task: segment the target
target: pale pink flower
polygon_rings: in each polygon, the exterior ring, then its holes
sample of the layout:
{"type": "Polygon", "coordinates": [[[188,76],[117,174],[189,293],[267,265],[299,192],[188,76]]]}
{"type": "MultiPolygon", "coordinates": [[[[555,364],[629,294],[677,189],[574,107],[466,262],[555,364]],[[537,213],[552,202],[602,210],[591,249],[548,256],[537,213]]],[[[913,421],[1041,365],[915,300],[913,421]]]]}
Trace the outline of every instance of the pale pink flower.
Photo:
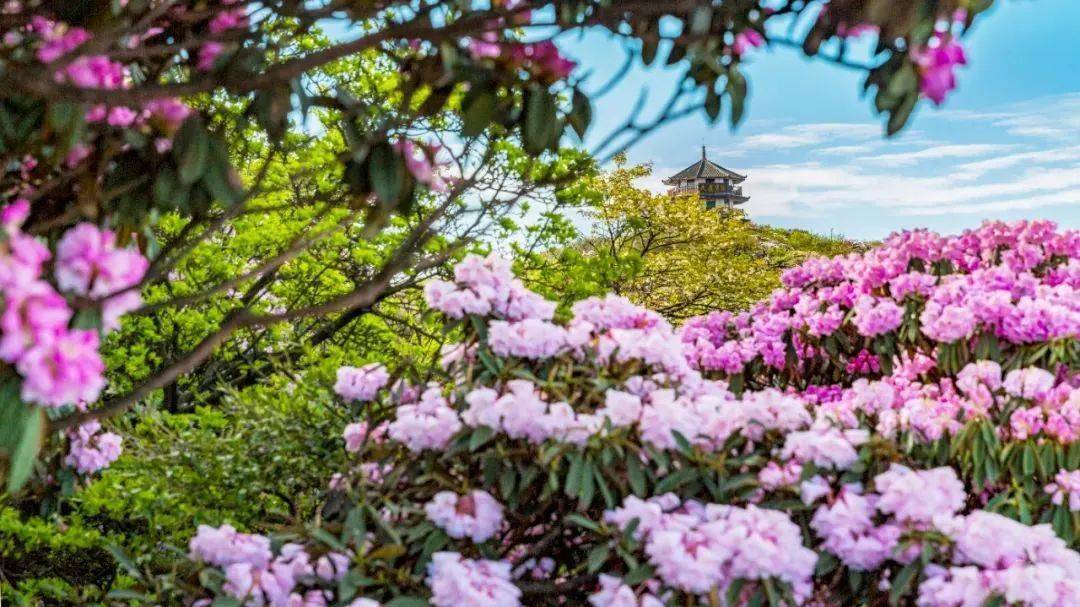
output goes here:
{"type": "Polygon", "coordinates": [[[446,490],[437,494],[424,506],[428,519],[441,528],[451,537],[457,539],[468,538],[475,543],[485,542],[497,533],[503,522],[503,506],[493,497],[483,490],[475,490],[462,496],[446,490]]]}

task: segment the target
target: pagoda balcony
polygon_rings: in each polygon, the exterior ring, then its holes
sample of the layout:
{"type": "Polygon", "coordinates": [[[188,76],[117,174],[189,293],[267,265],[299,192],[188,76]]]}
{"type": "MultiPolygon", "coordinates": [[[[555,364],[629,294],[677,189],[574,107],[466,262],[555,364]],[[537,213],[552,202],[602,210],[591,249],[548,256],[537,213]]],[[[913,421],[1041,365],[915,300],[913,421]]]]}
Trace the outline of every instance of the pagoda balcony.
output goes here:
{"type": "Polygon", "coordinates": [[[743,188],[740,186],[730,186],[720,183],[707,184],[709,183],[698,185],[681,185],[671,189],[670,193],[674,195],[691,194],[698,194],[704,196],[720,196],[743,197],[743,188]]]}

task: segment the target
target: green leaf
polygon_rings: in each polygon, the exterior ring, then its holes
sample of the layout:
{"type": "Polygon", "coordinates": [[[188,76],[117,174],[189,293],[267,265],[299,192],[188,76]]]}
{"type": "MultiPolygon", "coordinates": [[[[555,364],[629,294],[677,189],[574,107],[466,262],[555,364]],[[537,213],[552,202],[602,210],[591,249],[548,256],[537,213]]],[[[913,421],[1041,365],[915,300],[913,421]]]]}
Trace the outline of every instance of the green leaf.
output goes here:
{"type": "Polygon", "coordinates": [[[385,604],[385,607],[429,607],[429,602],[425,599],[419,597],[409,596],[400,596],[391,600],[385,604]]]}
{"type": "Polygon", "coordinates": [[[504,499],[510,499],[514,494],[514,489],[516,481],[516,472],[512,465],[511,465],[504,468],[499,478],[499,490],[504,499]]]}
{"type": "Polygon", "coordinates": [[[316,527],[310,530],[312,537],[332,548],[340,552],[347,552],[348,550],[346,546],[341,542],[339,538],[324,529],[316,527]]]}
{"type": "Polygon", "coordinates": [[[209,140],[209,156],[206,169],[202,178],[202,182],[206,189],[213,198],[226,205],[232,205],[240,202],[243,196],[243,190],[234,174],[233,168],[228,155],[227,145],[220,138],[211,136],[209,140]]]}
{"type": "Polygon", "coordinates": [[[592,120],[592,109],[591,102],[586,95],[575,89],[572,98],[572,109],[568,119],[569,124],[577,134],[579,138],[584,138],[587,130],[592,120]]]}
{"type": "Polygon", "coordinates": [[[140,601],[151,601],[150,597],[144,594],[128,589],[113,589],[108,592],[107,597],[114,599],[120,599],[140,601]]]}
{"type": "Polygon", "coordinates": [[[568,497],[573,497],[577,496],[580,490],[582,479],[583,469],[582,455],[576,452],[569,456],[570,465],[564,483],[564,491],[568,497]]]}
{"type": "Polygon", "coordinates": [[[626,584],[631,586],[639,584],[651,578],[655,574],[655,569],[650,565],[645,564],[633,569],[623,577],[623,582],[626,584]]]}
{"type": "Polygon", "coordinates": [[[918,98],[918,93],[912,92],[907,95],[899,105],[891,111],[887,126],[887,135],[890,136],[894,135],[903,129],[916,105],[918,98]]]}
{"type": "Polygon", "coordinates": [[[909,589],[911,588],[921,568],[920,562],[916,561],[909,564],[900,570],[893,581],[889,595],[889,605],[895,607],[900,604],[901,599],[908,594],[909,589]]]}
{"type": "Polygon", "coordinates": [[[594,473],[593,471],[595,467],[591,460],[586,460],[582,466],[581,479],[581,489],[579,495],[579,508],[586,509],[590,506],[595,496],[596,487],[594,473]]]}
{"type": "Polygon", "coordinates": [[[111,554],[118,565],[122,568],[130,575],[138,579],[141,578],[141,572],[135,564],[121,547],[115,544],[109,544],[104,547],[111,554]]]}
{"type": "Polygon", "coordinates": [[[773,581],[770,577],[762,581],[762,585],[766,595],[770,607],[780,607],[782,604],[780,596],[776,589],[773,581]]]}
{"type": "Polygon", "coordinates": [[[173,144],[173,153],[178,166],[178,176],[183,184],[192,185],[201,178],[206,168],[209,157],[209,138],[202,121],[198,116],[193,116],[184,122],[176,134],[173,144]]]}
{"type": "Polygon", "coordinates": [[[604,566],[610,555],[610,547],[606,542],[593,548],[589,553],[587,559],[588,568],[587,569],[590,574],[596,573],[604,566]]]}
{"type": "Polygon", "coordinates": [[[548,91],[540,87],[532,87],[526,95],[523,131],[523,141],[526,151],[533,154],[538,154],[546,150],[557,148],[561,127],[558,119],[555,99],[548,91]]]}
{"type": "Polygon", "coordinates": [[[597,533],[601,533],[601,528],[595,522],[584,516],[576,513],[573,513],[566,516],[567,521],[581,527],[597,533]]]}
{"type": "Polygon", "coordinates": [[[463,125],[461,133],[463,137],[474,137],[480,135],[493,122],[496,106],[496,97],[494,93],[474,83],[474,87],[466,96],[463,107],[463,125]]]}
{"type": "Polygon", "coordinates": [[[383,142],[373,147],[371,154],[369,170],[370,178],[376,194],[384,202],[390,204],[396,204],[404,186],[405,176],[405,168],[403,159],[398,155],[388,143],[383,142]]]}
{"type": "Polygon", "coordinates": [[[479,426],[474,431],[470,437],[469,446],[470,451],[474,452],[489,441],[493,437],[495,433],[493,429],[487,426],[479,426]]]}
{"type": "Polygon", "coordinates": [[[400,556],[404,555],[407,551],[406,546],[399,544],[387,544],[376,549],[365,555],[365,559],[376,560],[392,561],[400,556]]]}
{"type": "Polygon", "coordinates": [[[45,423],[43,410],[23,402],[19,394],[19,382],[13,378],[9,378],[0,385],[0,452],[6,455],[8,462],[6,485],[7,492],[12,493],[20,489],[30,477],[38,453],[41,447],[45,423]]]}
{"type": "Polygon", "coordinates": [[[595,478],[596,484],[604,500],[605,506],[609,509],[615,508],[617,504],[614,496],[607,482],[603,477],[600,466],[593,466],[593,474],[595,478]]]}
{"type": "Polygon", "coordinates": [[[731,126],[736,126],[740,123],[744,115],[745,106],[745,102],[748,90],[747,82],[744,76],[735,67],[731,67],[728,71],[727,89],[731,105],[730,114],[731,126]]]}
{"type": "Polygon", "coordinates": [[[430,532],[423,545],[422,552],[423,559],[430,558],[431,555],[440,550],[446,545],[450,538],[445,533],[440,530],[430,532]]]}
{"type": "Polygon", "coordinates": [[[740,596],[746,583],[745,580],[739,579],[735,579],[729,586],[725,595],[726,601],[725,605],[738,605],[740,596]]]}
{"type": "Polygon", "coordinates": [[[634,494],[640,497],[646,495],[647,487],[645,476],[641,463],[636,453],[628,453],[626,457],[626,466],[629,483],[634,494]]]}
{"type": "Polygon", "coordinates": [[[152,191],[155,205],[166,208],[172,208],[183,188],[175,172],[171,167],[164,166],[159,170],[155,180],[152,191]]]}
{"type": "Polygon", "coordinates": [[[1022,470],[1025,476],[1031,476],[1035,471],[1035,452],[1033,446],[1029,443],[1024,445],[1022,452],[1022,470]]]}
{"type": "Polygon", "coordinates": [[[706,91],[706,96],[704,106],[706,113],[711,121],[716,121],[720,114],[722,107],[722,96],[716,92],[714,88],[710,86],[706,91]]]}
{"type": "Polygon", "coordinates": [[[679,449],[682,454],[688,456],[693,455],[693,447],[687,438],[682,434],[676,430],[672,430],[672,434],[679,449]]]}
{"type": "Polygon", "coordinates": [[[658,482],[655,488],[655,494],[660,495],[674,490],[690,480],[696,475],[696,471],[689,469],[683,469],[666,476],[658,482]]]}

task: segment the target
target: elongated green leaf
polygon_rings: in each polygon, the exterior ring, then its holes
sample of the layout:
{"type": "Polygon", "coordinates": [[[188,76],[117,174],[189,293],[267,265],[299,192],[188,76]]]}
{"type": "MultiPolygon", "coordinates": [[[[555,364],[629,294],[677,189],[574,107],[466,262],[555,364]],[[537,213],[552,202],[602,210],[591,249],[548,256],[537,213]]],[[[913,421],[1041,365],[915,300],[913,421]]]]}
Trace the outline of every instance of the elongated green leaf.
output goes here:
{"type": "Polygon", "coordinates": [[[596,573],[604,566],[611,553],[610,547],[607,543],[603,543],[596,546],[590,551],[587,558],[588,570],[589,573],[596,573]]]}
{"type": "Polygon", "coordinates": [[[41,409],[23,402],[19,395],[19,382],[12,378],[5,381],[0,386],[0,453],[6,456],[8,463],[6,474],[6,491],[14,492],[20,489],[30,477],[38,453],[41,447],[45,421],[44,415],[41,409]]]}
{"type": "Polygon", "coordinates": [[[369,175],[376,194],[383,201],[388,204],[393,204],[397,203],[404,187],[405,175],[405,168],[403,159],[397,154],[389,144],[384,142],[373,147],[370,160],[369,175]]]}
{"type": "Polygon", "coordinates": [[[419,597],[409,596],[400,596],[391,600],[385,604],[385,607],[429,607],[429,604],[427,600],[419,597]]]}
{"type": "Polygon", "coordinates": [[[175,136],[172,150],[178,166],[178,175],[181,182],[187,185],[192,185],[202,177],[206,168],[209,157],[209,136],[202,121],[199,117],[195,116],[185,121],[175,136]]]}
{"type": "Polygon", "coordinates": [[[555,100],[549,92],[540,87],[534,87],[527,93],[524,116],[523,135],[525,149],[530,153],[536,154],[556,147],[561,133],[561,125],[558,119],[555,100]]]}
{"type": "Polygon", "coordinates": [[[479,426],[474,431],[470,437],[469,446],[469,451],[475,451],[488,442],[494,435],[494,430],[487,426],[479,426]]]}

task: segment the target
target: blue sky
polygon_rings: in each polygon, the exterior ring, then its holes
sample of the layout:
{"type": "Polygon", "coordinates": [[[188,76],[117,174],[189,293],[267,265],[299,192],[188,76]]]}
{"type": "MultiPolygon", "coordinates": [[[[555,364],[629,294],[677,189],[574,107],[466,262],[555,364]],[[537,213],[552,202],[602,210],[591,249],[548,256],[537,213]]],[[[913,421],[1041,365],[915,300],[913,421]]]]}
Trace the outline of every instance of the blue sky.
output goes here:
{"type": "MultiPolygon", "coordinates": [[[[659,179],[694,162],[705,144],[713,161],[750,176],[745,186],[751,199],[745,208],[755,221],[859,238],[879,238],[898,228],[925,226],[952,233],[987,219],[1050,218],[1067,227],[1080,228],[1080,11],[1078,0],[998,0],[997,5],[965,39],[970,65],[959,71],[960,86],[941,109],[922,106],[901,136],[886,140],[868,99],[860,98],[861,74],[807,58],[788,48],[759,50],[747,61],[752,93],[745,122],[734,133],[726,123],[711,124],[700,114],[666,125],[629,150],[632,162],[652,162],[656,173],[644,185],[660,189],[659,179]]],[[[617,89],[596,102],[594,135],[605,133],[629,113],[643,88],[656,103],[673,87],[675,72],[654,68],[634,70],[617,89]]],[[[581,39],[559,41],[566,53],[580,62],[596,87],[615,71],[622,57],[619,43],[593,31],[581,39]]]]}

